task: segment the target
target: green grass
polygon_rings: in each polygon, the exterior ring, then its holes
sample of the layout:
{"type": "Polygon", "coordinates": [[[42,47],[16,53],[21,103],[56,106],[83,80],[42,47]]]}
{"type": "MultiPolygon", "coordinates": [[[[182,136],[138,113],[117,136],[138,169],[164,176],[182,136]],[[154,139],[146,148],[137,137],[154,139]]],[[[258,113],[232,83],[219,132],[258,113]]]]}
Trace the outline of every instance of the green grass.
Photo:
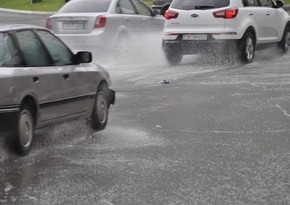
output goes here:
{"type": "MultiPolygon", "coordinates": [[[[15,9],[19,10],[38,11],[56,11],[66,2],[63,0],[42,0],[41,2],[37,3],[31,3],[32,0],[0,0],[0,7],[3,8],[15,9]]],[[[152,0],[143,0],[149,5],[151,5],[152,4],[152,0]]],[[[284,0],[285,4],[290,4],[290,0],[284,0]]]]}
{"type": "MultiPolygon", "coordinates": [[[[31,4],[31,0],[0,0],[0,7],[3,8],[15,9],[19,10],[38,11],[57,11],[61,6],[65,4],[65,1],[63,0],[41,0],[41,2],[31,4]]],[[[145,0],[145,2],[149,5],[151,5],[152,0],[145,0]]]]}
{"type": "Polygon", "coordinates": [[[0,2],[1,8],[5,8],[21,10],[36,11],[56,11],[65,3],[64,0],[43,0],[40,2],[31,4],[31,0],[0,0],[0,2]]]}

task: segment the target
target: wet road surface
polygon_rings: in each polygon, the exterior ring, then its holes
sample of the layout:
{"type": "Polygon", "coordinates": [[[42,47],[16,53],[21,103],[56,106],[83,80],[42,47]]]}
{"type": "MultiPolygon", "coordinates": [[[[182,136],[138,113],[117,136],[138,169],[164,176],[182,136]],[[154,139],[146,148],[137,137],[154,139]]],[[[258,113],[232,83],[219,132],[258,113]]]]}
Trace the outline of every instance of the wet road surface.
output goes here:
{"type": "Polygon", "coordinates": [[[290,204],[290,127],[290,83],[289,54],[281,57],[275,54],[275,50],[266,50],[257,54],[256,61],[249,65],[219,65],[197,57],[186,57],[181,66],[168,67],[161,56],[151,59],[138,59],[137,55],[130,59],[134,63],[118,65],[109,63],[105,66],[111,74],[114,88],[117,92],[117,104],[111,107],[109,123],[104,131],[92,134],[82,121],[73,122],[36,132],[34,147],[28,156],[20,158],[8,152],[2,141],[0,145],[0,204],[98,204],[102,205],[121,204],[276,204],[290,204]]]}

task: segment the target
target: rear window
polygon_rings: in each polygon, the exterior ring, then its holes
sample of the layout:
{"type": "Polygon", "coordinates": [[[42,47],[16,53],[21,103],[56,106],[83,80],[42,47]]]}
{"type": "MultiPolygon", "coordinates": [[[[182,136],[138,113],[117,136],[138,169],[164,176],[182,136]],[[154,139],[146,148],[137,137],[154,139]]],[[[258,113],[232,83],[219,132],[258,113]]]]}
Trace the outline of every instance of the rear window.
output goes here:
{"type": "Polygon", "coordinates": [[[76,0],[71,0],[62,7],[59,11],[59,13],[74,13],[93,12],[105,12],[108,10],[111,0],[76,0]]]}
{"type": "Polygon", "coordinates": [[[225,7],[229,6],[230,2],[230,0],[174,0],[172,3],[171,7],[176,9],[187,10],[202,10],[218,8],[225,7]]]}

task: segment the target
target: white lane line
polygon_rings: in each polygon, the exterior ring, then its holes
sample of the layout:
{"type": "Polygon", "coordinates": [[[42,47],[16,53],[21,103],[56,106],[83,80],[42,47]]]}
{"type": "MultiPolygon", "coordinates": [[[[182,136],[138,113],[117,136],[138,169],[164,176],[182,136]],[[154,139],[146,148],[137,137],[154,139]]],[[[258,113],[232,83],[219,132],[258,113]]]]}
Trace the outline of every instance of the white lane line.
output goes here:
{"type": "Polygon", "coordinates": [[[279,105],[277,103],[275,106],[282,111],[285,116],[290,117],[290,114],[279,105]]]}

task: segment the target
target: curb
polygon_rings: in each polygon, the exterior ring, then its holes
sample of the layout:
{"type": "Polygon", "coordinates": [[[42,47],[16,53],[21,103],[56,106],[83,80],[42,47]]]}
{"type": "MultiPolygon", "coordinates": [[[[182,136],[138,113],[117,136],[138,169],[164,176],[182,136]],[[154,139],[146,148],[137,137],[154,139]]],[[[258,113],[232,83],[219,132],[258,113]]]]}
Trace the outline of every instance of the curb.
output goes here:
{"type": "Polygon", "coordinates": [[[12,9],[0,8],[0,12],[12,13],[23,14],[28,14],[32,15],[30,14],[43,15],[51,15],[55,13],[56,12],[48,12],[32,11],[28,11],[18,10],[12,9]]]}

